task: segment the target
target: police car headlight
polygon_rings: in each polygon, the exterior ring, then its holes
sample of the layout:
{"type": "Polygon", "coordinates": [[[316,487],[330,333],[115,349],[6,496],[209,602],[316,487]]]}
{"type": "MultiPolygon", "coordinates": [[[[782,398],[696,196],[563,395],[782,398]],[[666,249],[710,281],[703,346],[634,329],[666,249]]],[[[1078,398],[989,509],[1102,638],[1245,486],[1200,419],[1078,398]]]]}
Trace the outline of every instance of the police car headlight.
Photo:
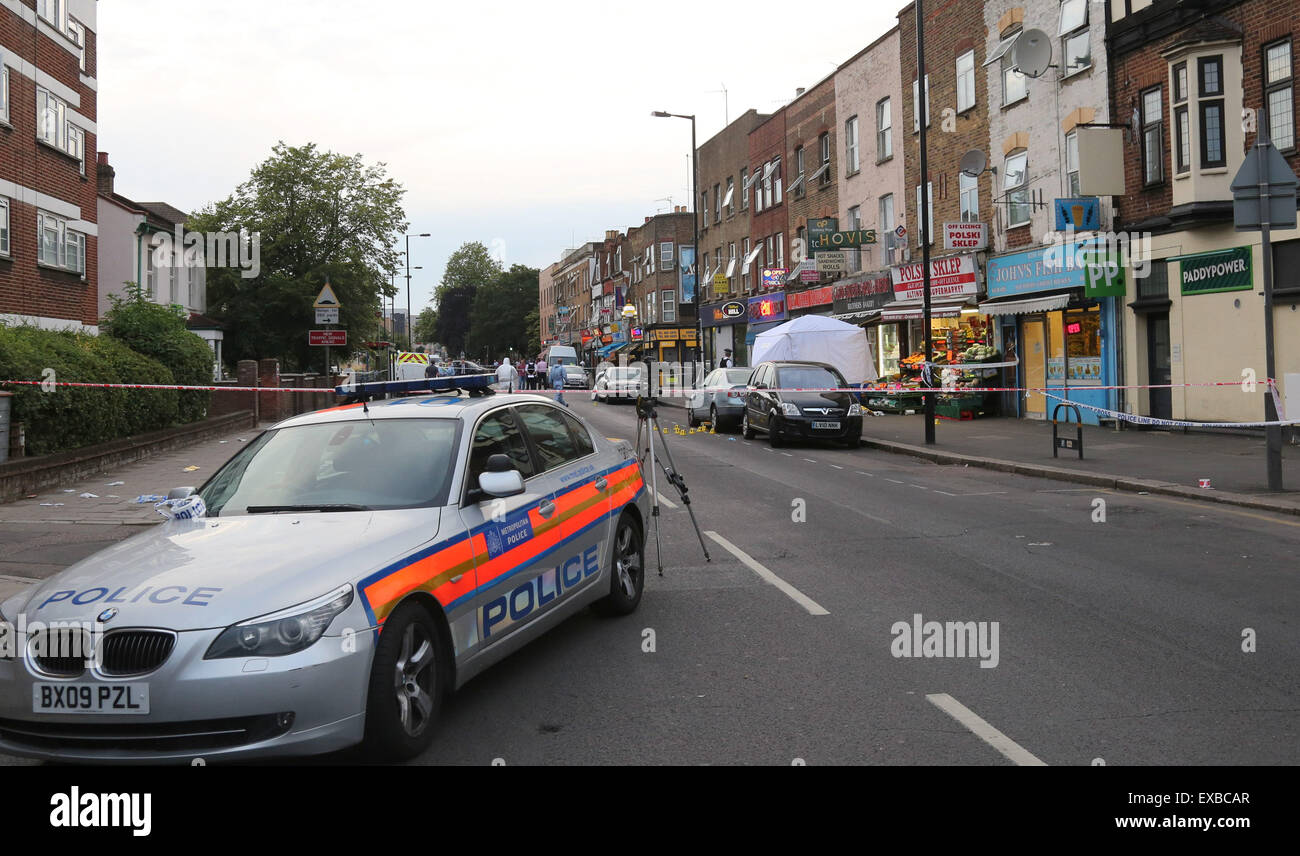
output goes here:
{"type": "Polygon", "coordinates": [[[350,605],[353,599],[353,588],[349,585],[344,585],[321,597],[271,614],[257,617],[226,628],[210,646],[203,658],[210,659],[256,656],[283,656],[306,649],[319,640],[332,621],[350,605]]]}

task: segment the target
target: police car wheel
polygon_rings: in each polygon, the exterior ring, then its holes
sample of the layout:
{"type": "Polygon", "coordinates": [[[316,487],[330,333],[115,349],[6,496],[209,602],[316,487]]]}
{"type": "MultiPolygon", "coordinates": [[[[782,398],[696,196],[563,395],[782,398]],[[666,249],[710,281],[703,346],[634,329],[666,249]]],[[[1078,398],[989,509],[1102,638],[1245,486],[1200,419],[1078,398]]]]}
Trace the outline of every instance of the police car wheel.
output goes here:
{"type": "Polygon", "coordinates": [[[620,517],[614,540],[611,573],[610,593],[592,606],[598,613],[609,616],[628,615],[637,609],[643,592],[645,579],[645,563],[643,534],[640,526],[633,516],[626,514],[620,517]]]}
{"type": "Polygon", "coordinates": [[[369,684],[366,717],[365,752],[379,759],[396,760],[414,758],[431,744],[443,690],[443,667],[446,655],[441,636],[434,620],[422,606],[408,601],[392,613],[386,621],[377,646],[369,684]]]}

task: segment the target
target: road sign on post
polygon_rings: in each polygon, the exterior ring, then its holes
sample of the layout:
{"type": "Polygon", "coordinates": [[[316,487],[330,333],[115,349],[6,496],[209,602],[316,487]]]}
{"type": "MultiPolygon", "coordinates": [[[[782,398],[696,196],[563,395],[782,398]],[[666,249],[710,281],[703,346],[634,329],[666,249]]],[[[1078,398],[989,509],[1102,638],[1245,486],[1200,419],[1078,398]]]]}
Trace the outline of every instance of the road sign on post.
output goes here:
{"type": "Polygon", "coordinates": [[[338,299],[327,280],[318,295],[314,304],[314,308],[320,309],[329,308],[333,308],[337,310],[340,306],[338,299]]]}
{"type": "Polygon", "coordinates": [[[315,322],[318,324],[339,324],[339,310],[337,306],[333,308],[319,308],[315,309],[315,322]]]}
{"type": "MultiPolygon", "coordinates": [[[[1267,388],[1265,392],[1265,421],[1275,422],[1279,419],[1272,388],[1275,378],[1272,254],[1270,228],[1296,228],[1296,189],[1300,182],[1269,139],[1266,112],[1260,109],[1258,116],[1258,131],[1256,141],[1230,186],[1234,193],[1234,226],[1237,231],[1260,229],[1262,242],[1267,388]]],[[[1268,488],[1281,491],[1283,482],[1280,426],[1272,425],[1265,428],[1268,488]]]]}
{"type": "Polygon", "coordinates": [[[347,342],[347,330],[314,330],[309,332],[309,344],[312,346],[322,346],[326,347],[335,346],[346,346],[347,342]]]}

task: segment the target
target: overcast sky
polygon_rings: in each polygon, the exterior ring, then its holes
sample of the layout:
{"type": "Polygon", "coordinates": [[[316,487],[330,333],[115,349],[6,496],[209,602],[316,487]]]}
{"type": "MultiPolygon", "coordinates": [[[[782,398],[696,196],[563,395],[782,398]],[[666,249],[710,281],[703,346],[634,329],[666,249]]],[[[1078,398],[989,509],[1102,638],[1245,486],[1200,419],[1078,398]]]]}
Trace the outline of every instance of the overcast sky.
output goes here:
{"type": "Polygon", "coordinates": [[[407,189],[405,210],[413,232],[431,232],[433,238],[412,238],[412,311],[427,304],[449,254],[465,241],[480,240],[511,263],[545,267],[569,247],[641,223],[644,216],[689,203],[690,123],[650,117],[652,109],[696,115],[700,144],[750,107],[769,113],[791,100],[797,86],[810,87],[893,26],[902,3],[792,6],[784,2],[713,2],[666,0],[652,5],[564,0],[547,4],[530,3],[319,0],[104,0],[98,4],[98,147],[109,153],[119,193],[138,201],[164,201],[188,211],[229,195],[279,139],[296,146],[305,143],[387,164],[390,175],[407,189]]]}

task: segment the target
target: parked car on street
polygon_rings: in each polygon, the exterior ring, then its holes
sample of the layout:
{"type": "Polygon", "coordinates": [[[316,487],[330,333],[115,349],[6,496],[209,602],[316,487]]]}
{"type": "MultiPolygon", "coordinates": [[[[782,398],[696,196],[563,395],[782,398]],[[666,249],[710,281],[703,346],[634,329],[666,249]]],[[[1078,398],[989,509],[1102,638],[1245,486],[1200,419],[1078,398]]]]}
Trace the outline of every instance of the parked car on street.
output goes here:
{"type": "Polygon", "coordinates": [[[707,375],[697,387],[689,393],[686,404],[689,426],[695,427],[707,420],[716,431],[735,428],[741,423],[744,411],[748,382],[753,370],[748,367],[731,367],[723,369],[717,369],[707,375]]]}
{"type": "Polygon", "coordinates": [[[0,641],[0,753],[63,761],[152,762],[316,754],[360,743],[377,759],[410,759],[430,746],[442,699],[469,679],[588,605],[608,615],[628,615],[637,609],[644,587],[644,528],[652,512],[638,462],[628,441],[607,439],[579,416],[538,395],[498,395],[485,399],[429,395],[331,408],[286,419],[243,446],[200,490],[177,488],[169,519],[33,585],[0,605],[0,641]]]}
{"type": "Polygon", "coordinates": [[[586,370],[580,366],[573,364],[564,364],[564,370],[565,374],[564,385],[566,389],[572,388],[581,389],[585,389],[588,385],[586,370]]]}
{"type": "Polygon", "coordinates": [[[644,373],[640,367],[610,367],[599,374],[593,390],[593,398],[598,401],[623,400],[635,401],[645,388],[646,382],[644,373]]]}
{"type": "Polygon", "coordinates": [[[828,389],[845,390],[847,383],[838,370],[825,363],[795,361],[769,361],[757,365],[749,381],[741,430],[746,439],[753,439],[758,431],[766,433],[772,446],[778,447],[791,440],[836,440],[855,448],[860,442],[862,430],[862,409],[851,393],[844,391],[831,392],[806,390],[828,389]]]}

